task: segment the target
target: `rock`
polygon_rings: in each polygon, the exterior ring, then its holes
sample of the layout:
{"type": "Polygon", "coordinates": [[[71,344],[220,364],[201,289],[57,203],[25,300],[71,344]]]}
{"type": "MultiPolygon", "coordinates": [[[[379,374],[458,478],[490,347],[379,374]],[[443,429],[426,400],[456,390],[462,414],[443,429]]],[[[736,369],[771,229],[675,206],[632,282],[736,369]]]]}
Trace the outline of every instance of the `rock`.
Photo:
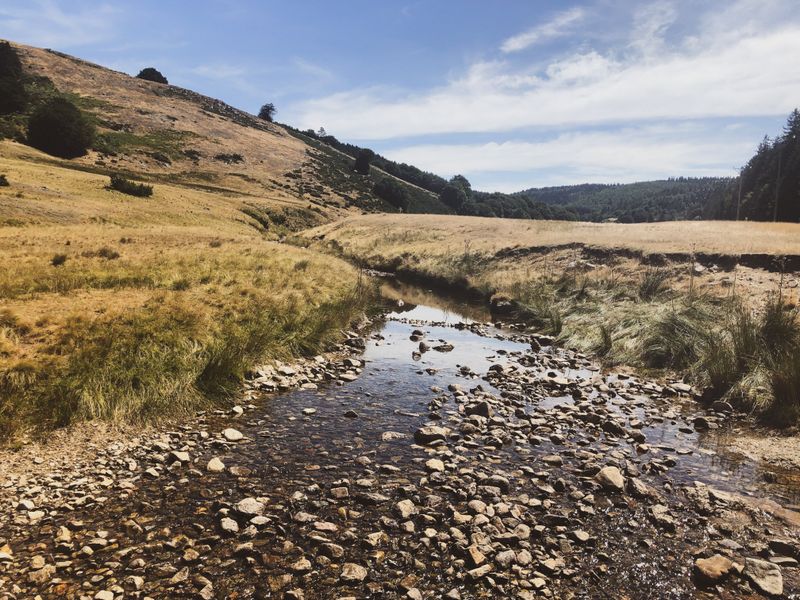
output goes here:
{"type": "Polygon", "coordinates": [[[310,571],[312,568],[312,564],[307,558],[303,557],[289,566],[291,570],[297,573],[304,573],[310,571]]]}
{"type": "Polygon", "coordinates": [[[605,490],[613,492],[622,492],[625,487],[625,480],[618,468],[613,466],[606,466],[599,471],[595,477],[595,478],[605,490]]]}
{"type": "Polygon", "coordinates": [[[657,525],[668,531],[675,531],[676,527],[676,523],[673,517],[669,513],[669,508],[661,504],[656,504],[649,508],[651,520],[657,525]]]}
{"type": "Polygon", "coordinates": [[[178,451],[171,451],[167,463],[179,462],[183,464],[188,464],[190,461],[190,456],[188,452],[178,451]]]}
{"type": "Polygon", "coordinates": [[[244,436],[241,432],[235,429],[231,428],[227,428],[221,433],[227,441],[234,442],[242,440],[244,436]]]}
{"type": "Polygon", "coordinates": [[[428,426],[417,429],[414,435],[415,442],[421,445],[427,445],[437,441],[445,441],[450,432],[450,430],[446,428],[435,426],[428,426]]]}
{"type": "Polygon", "coordinates": [[[400,501],[395,504],[395,511],[401,518],[406,520],[415,515],[418,514],[419,511],[417,507],[411,500],[406,499],[400,501]]]}
{"type": "Polygon", "coordinates": [[[212,473],[219,473],[225,471],[225,466],[223,462],[218,458],[214,457],[207,463],[206,470],[212,473]]]}
{"type": "Polygon", "coordinates": [[[719,554],[716,554],[710,558],[702,558],[695,560],[693,572],[695,581],[699,587],[706,587],[715,585],[727,578],[733,569],[734,565],[729,559],[719,554]]]}
{"type": "Polygon", "coordinates": [[[55,575],[56,569],[55,565],[44,565],[44,567],[42,568],[28,573],[28,580],[32,583],[41,586],[45,585],[50,582],[51,578],[55,575]]]}
{"type": "Polygon", "coordinates": [[[367,577],[368,573],[367,569],[360,565],[353,563],[344,563],[340,577],[343,581],[350,582],[361,582],[367,577]]]}
{"type": "Polygon", "coordinates": [[[443,461],[434,458],[428,460],[425,464],[427,469],[432,472],[445,472],[445,466],[443,461]]]}
{"type": "Polygon", "coordinates": [[[254,498],[248,497],[237,503],[236,510],[241,513],[248,516],[255,516],[262,515],[265,509],[265,505],[254,498]]]}
{"type": "Polygon", "coordinates": [[[767,561],[751,558],[746,558],[743,573],[744,577],[748,579],[755,587],[759,591],[767,595],[774,596],[781,596],[783,593],[783,581],[780,567],[767,561]]]}
{"type": "Polygon", "coordinates": [[[239,529],[238,523],[235,520],[228,517],[224,517],[220,522],[221,529],[225,532],[231,534],[238,533],[239,529]]]}
{"type": "Polygon", "coordinates": [[[106,590],[97,592],[94,596],[94,600],[114,600],[115,596],[113,592],[106,590]]]}

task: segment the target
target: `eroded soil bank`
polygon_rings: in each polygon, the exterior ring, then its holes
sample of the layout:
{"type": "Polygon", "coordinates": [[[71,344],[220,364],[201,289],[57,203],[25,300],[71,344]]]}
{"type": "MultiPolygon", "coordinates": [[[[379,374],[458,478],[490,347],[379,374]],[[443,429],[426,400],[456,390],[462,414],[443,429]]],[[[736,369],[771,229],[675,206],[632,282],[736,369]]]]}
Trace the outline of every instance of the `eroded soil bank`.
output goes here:
{"type": "Polygon", "coordinates": [[[624,598],[757,597],[770,594],[799,597],[800,535],[798,471],[789,463],[770,464],[730,451],[728,440],[748,430],[745,423],[721,404],[711,413],[692,400],[689,386],[602,372],[587,357],[548,346],[546,339],[486,323],[490,317],[480,307],[442,301],[422,290],[399,288],[393,294],[409,298],[364,336],[341,348],[350,358],[324,359],[260,372],[234,412],[203,415],[170,431],[150,432],[128,441],[103,445],[73,462],[50,456],[34,469],[6,468],[0,492],[0,598],[361,598],[624,598]]]}

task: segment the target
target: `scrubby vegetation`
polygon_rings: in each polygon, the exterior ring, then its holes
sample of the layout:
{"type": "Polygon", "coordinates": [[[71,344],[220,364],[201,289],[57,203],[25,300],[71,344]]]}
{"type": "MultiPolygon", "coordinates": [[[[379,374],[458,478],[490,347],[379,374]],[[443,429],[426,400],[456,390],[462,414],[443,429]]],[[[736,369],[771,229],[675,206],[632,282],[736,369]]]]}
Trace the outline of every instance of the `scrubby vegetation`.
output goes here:
{"type": "Polygon", "coordinates": [[[10,184],[5,174],[0,174],[0,187],[8,187],[10,184]]]}
{"type": "Polygon", "coordinates": [[[395,180],[388,178],[383,178],[376,183],[373,188],[374,194],[392,206],[403,212],[408,212],[409,202],[409,196],[405,188],[395,180]]]}
{"type": "Polygon", "coordinates": [[[153,82],[164,84],[168,84],[168,80],[161,72],[156,69],[152,67],[148,67],[143,69],[137,74],[137,78],[153,82]]]}
{"type": "Polygon", "coordinates": [[[153,193],[153,186],[133,182],[118,174],[115,174],[110,177],[110,183],[109,188],[129,195],[140,197],[150,197],[153,193]]]}
{"type": "Polygon", "coordinates": [[[67,99],[56,96],[38,108],[30,117],[28,128],[28,140],[31,145],[49,154],[63,158],[73,158],[84,155],[91,146],[94,139],[95,129],[76,106],[67,99]]]}

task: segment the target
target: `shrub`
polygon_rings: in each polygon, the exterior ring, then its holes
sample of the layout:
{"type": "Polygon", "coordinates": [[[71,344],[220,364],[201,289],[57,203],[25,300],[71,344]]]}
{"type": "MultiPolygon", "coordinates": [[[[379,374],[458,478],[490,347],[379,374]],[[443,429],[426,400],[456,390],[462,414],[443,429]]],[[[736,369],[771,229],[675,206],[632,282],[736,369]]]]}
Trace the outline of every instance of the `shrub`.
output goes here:
{"type": "Polygon", "coordinates": [[[236,153],[226,154],[228,153],[221,153],[214,156],[214,159],[223,162],[227,164],[236,164],[240,163],[244,161],[244,157],[240,154],[236,153]]]}
{"type": "Polygon", "coordinates": [[[120,257],[120,253],[113,249],[108,247],[104,246],[97,251],[97,256],[98,256],[107,260],[112,260],[116,259],[120,257]]]}
{"type": "Polygon", "coordinates": [[[73,158],[84,155],[94,139],[94,126],[88,121],[77,107],[65,98],[55,97],[41,106],[31,115],[29,123],[28,140],[30,145],[52,155],[64,158],[73,158]]]}
{"type": "Polygon", "coordinates": [[[222,241],[218,239],[214,239],[216,240],[211,240],[209,243],[209,247],[214,248],[218,248],[222,246],[222,241]]]}
{"type": "Polygon", "coordinates": [[[143,69],[142,69],[136,77],[140,79],[163,84],[168,84],[168,80],[156,69],[152,67],[148,67],[143,69]]]}
{"type": "Polygon", "coordinates": [[[10,185],[5,174],[0,174],[0,187],[7,187],[10,185]]]}
{"type": "Polygon", "coordinates": [[[55,254],[51,260],[51,265],[55,267],[64,265],[67,260],[67,254],[55,254]]]}
{"type": "Polygon", "coordinates": [[[669,273],[665,269],[655,268],[650,268],[645,271],[642,281],[639,286],[638,292],[639,298],[645,301],[652,300],[666,290],[665,284],[669,277],[669,273]]]}
{"type": "Polygon", "coordinates": [[[19,79],[22,75],[22,66],[16,51],[8,42],[4,41],[0,43],[0,77],[11,77],[19,79]]]}
{"type": "Polygon", "coordinates": [[[153,187],[145,184],[141,184],[133,182],[117,174],[111,176],[109,188],[129,195],[140,197],[148,197],[153,195],[153,187]]]}

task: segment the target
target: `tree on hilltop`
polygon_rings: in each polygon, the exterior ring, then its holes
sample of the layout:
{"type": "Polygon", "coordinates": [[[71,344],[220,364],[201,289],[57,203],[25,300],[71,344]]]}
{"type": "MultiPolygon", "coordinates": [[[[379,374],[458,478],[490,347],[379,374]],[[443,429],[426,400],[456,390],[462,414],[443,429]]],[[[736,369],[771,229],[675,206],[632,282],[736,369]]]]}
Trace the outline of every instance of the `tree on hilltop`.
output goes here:
{"type": "Polygon", "coordinates": [[[152,67],[149,67],[142,69],[136,77],[145,80],[163,84],[168,84],[168,81],[165,76],[156,69],[152,67]]]}
{"type": "Polygon", "coordinates": [[[276,109],[273,103],[267,103],[262,106],[258,114],[258,117],[266,121],[271,122],[273,121],[273,118],[276,112],[276,109]]]}

